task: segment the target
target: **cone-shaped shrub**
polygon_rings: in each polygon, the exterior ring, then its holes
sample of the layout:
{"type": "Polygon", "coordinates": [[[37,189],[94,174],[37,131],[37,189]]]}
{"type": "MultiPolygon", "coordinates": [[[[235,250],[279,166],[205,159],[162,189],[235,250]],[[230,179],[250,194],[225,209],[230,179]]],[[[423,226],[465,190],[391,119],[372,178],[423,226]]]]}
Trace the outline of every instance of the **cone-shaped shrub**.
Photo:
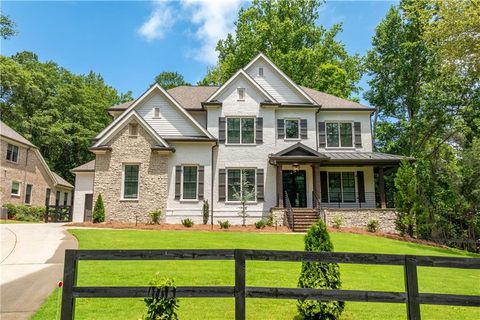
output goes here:
{"type": "MultiPolygon", "coordinates": [[[[340,289],[341,285],[339,266],[335,263],[303,262],[298,284],[299,288],[311,288],[320,289],[324,288],[331,289],[340,289]]],[[[304,319],[333,320],[339,319],[344,307],[344,302],[338,301],[298,300],[298,311],[304,319]]],[[[333,245],[330,240],[325,224],[321,220],[311,226],[305,238],[305,251],[333,251],[333,245]]]]}
{"type": "Polygon", "coordinates": [[[104,222],[105,218],[105,210],[102,197],[100,193],[95,203],[94,210],[92,216],[94,224],[95,223],[104,222]]]}

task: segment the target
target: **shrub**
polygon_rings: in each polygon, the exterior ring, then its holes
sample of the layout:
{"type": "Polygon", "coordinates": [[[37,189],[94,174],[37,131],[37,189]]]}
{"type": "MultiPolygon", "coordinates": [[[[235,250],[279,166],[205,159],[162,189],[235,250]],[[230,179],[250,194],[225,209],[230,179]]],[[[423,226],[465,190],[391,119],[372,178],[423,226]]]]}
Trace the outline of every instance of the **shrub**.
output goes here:
{"type": "MultiPolygon", "coordinates": [[[[298,284],[299,288],[332,289],[340,289],[341,285],[340,272],[338,264],[334,263],[303,262],[298,284]]],[[[299,312],[304,319],[322,319],[335,320],[339,318],[344,308],[344,302],[338,301],[298,300],[297,308],[299,312]]],[[[326,226],[321,219],[318,222],[311,226],[305,238],[305,251],[317,251],[315,252],[325,251],[329,252],[333,251],[333,245],[329,237],[326,226]]]]}
{"type": "Polygon", "coordinates": [[[16,206],[12,204],[4,204],[3,207],[5,207],[7,210],[8,219],[14,219],[16,216],[18,211],[17,206],[16,206]]]}
{"type": "Polygon", "coordinates": [[[374,220],[370,220],[367,225],[367,231],[369,232],[373,232],[373,233],[378,231],[379,227],[379,223],[378,221],[373,219],[374,220]]]}
{"type": "Polygon", "coordinates": [[[229,228],[231,225],[228,220],[224,221],[220,221],[219,219],[218,223],[219,223],[221,229],[229,229],[229,228]]]}
{"type": "Polygon", "coordinates": [[[342,223],[342,218],[339,216],[335,216],[333,219],[333,227],[337,229],[339,229],[341,227],[342,223]]]}
{"type": "Polygon", "coordinates": [[[268,214],[267,219],[265,224],[270,227],[274,226],[274,216],[272,211],[271,210],[268,214]]]}
{"type": "Polygon", "coordinates": [[[149,291],[149,297],[144,299],[147,307],[147,314],[143,319],[152,320],[174,320],[178,319],[176,311],[179,307],[178,300],[175,296],[176,287],[173,279],[159,277],[159,273],[150,281],[151,287],[149,291]]]}
{"type": "Polygon", "coordinates": [[[163,215],[163,214],[162,210],[158,209],[157,210],[151,211],[149,214],[150,220],[151,218],[151,224],[159,224],[160,222],[160,220],[163,215]]]}
{"type": "Polygon", "coordinates": [[[255,225],[256,229],[262,229],[266,227],[266,223],[263,219],[261,220],[260,220],[256,222],[255,221],[255,225]]]}
{"type": "Polygon", "coordinates": [[[183,226],[189,228],[193,226],[194,224],[194,223],[191,219],[187,218],[188,219],[182,219],[181,222],[183,226]]]}
{"type": "Polygon", "coordinates": [[[3,207],[7,208],[7,214],[9,219],[14,219],[19,221],[36,222],[41,220],[45,213],[45,207],[35,207],[22,205],[6,204],[3,207]]]}
{"type": "Polygon", "coordinates": [[[96,223],[104,222],[105,220],[105,210],[102,197],[101,194],[99,194],[95,203],[94,210],[92,216],[93,222],[96,223]]]}
{"type": "Polygon", "coordinates": [[[204,200],[203,203],[202,211],[203,215],[203,223],[205,226],[208,222],[209,218],[209,205],[208,200],[204,200]]]}

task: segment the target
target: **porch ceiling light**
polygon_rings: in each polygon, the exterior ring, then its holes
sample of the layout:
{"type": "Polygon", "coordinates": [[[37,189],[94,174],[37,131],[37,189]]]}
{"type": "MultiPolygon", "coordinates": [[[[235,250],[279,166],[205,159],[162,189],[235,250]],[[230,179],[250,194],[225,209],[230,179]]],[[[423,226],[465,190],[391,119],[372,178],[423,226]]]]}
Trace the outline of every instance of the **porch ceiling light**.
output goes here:
{"type": "Polygon", "coordinates": [[[299,163],[293,163],[293,171],[296,172],[299,170],[299,163]]]}

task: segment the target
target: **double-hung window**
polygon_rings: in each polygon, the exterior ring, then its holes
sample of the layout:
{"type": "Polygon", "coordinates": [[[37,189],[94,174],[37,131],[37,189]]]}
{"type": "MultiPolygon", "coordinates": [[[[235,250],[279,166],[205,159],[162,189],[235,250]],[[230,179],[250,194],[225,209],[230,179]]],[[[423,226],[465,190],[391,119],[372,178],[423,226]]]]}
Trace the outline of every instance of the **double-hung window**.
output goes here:
{"type": "Polygon", "coordinates": [[[56,200],[55,204],[58,204],[56,203],[60,204],[61,193],[60,191],[56,191],[56,195],[55,202],[56,200]]]}
{"type": "Polygon", "coordinates": [[[227,121],[227,144],[253,144],[255,141],[255,117],[228,117],[226,123],[227,121]]]}
{"type": "Polygon", "coordinates": [[[138,199],[139,183],[139,165],[131,164],[124,165],[123,180],[123,199],[138,199]]]}
{"type": "Polygon", "coordinates": [[[288,139],[300,139],[300,120],[298,119],[285,119],[285,138],[288,139]]]}
{"type": "Polygon", "coordinates": [[[6,159],[13,162],[18,162],[18,156],[19,150],[18,146],[10,144],[8,144],[7,149],[6,159]]]}
{"type": "Polygon", "coordinates": [[[255,201],[256,197],[256,186],[255,169],[227,169],[227,201],[255,201]]]}
{"type": "Polygon", "coordinates": [[[21,186],[20,182],[16,181],[12,181],[11,191],[11,195],[18,196],[20,196],[20,184],[21,186]]]}
{"type": "Polygon", "coordinates": [[[355,177],[354,172],[328,172],[328,180],[329,194],[330,202],[355,202],[355,177]]]}
{"type": "Polygon", "coordinates": [[[68,192],[64,192],[64,194],[63,205],[66,206],[68,205],[68,192]]]}
{"type": "Polygon", "coordinates": [[[327,122],[326,125],[327,143],[327,147],[353,147],[353,132],[352,128],[353,124],[350,122],[327,122]]]}
{"type": "Polygon", "coordinates": [[[183,168],[183,177],[182,198],[185,199],[197,199],[198,176],[198,167],[194,165],[184,165],[183,168]]]}
{"type": "Polygon", "coordinates": [[[32,188],[34,187],[30,184],[27,184],[26,189],[24,202],[26,203],[24,204],[30,204],[31,202],[32,188]]]}

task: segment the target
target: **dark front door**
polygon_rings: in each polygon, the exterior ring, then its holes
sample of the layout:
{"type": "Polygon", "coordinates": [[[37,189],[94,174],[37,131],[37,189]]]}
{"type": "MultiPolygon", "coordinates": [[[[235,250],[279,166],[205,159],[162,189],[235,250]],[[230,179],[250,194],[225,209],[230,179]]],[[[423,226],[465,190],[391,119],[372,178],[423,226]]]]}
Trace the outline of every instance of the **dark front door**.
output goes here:
{"type": "Polygon", "coordinates": [[[93,194],[85,194],[85,198],[84,217],[84,221],[92,221],[92,212],[93,198],[93,194]]]}
{"type": "MultiPolygon", "coordinates": [[[[291,170],[286,170],[282,171],[283,183],[283,189],[286,194],[287,193],[292,207],[307,207],[306,190],[306,170],[299,170],[295,171],[291,170]]],[[[285,194],[284,193],[284,204],[286,204],[285,194]]]]}

